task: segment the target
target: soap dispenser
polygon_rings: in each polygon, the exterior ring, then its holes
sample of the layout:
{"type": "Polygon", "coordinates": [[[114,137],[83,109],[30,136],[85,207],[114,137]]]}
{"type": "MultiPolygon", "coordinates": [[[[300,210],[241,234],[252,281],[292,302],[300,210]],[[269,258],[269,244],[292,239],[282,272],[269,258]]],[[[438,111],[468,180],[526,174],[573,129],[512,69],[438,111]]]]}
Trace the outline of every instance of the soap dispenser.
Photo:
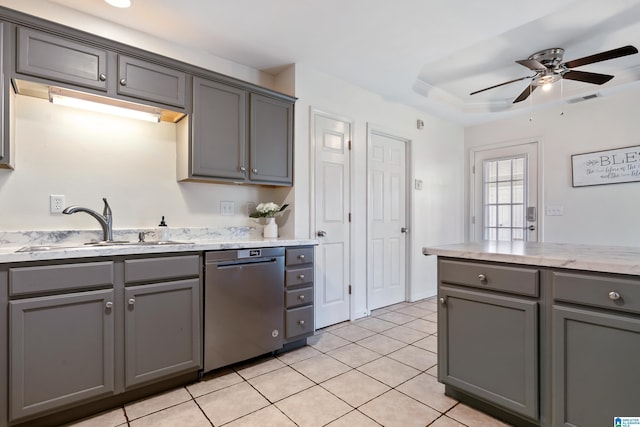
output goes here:
{"type": "Polygon", "coordinates": [[[161,221],[158,227],[156,232],[158,241],[168,241],[169,239],[169,231],[164,216],[162,216],[161,221]]]}

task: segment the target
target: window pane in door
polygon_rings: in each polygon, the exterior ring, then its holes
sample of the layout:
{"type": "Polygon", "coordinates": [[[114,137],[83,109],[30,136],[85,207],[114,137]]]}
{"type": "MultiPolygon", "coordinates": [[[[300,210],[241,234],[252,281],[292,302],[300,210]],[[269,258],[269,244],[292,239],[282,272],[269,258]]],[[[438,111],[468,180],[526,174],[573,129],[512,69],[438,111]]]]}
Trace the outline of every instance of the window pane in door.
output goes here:
{"type": "Polygon", "coordinates": [[[516,156],[518,157],[487,160],[483,162],[484,193],[483,197],[484,215],[483,222],[484,230],[483,235],[485,240],[523,240],[525,235],[524,230],[526,222],[524,202],[526,198],[525,183],[526,179],[525,156],[516,156]]]}

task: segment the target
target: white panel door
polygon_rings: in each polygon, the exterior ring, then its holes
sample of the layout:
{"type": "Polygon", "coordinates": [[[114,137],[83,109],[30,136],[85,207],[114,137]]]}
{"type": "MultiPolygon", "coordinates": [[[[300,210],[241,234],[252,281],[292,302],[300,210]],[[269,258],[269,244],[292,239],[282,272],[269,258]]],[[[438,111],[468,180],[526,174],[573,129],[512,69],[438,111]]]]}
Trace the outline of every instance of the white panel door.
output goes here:
{"type": "Polygon", "coordinates": [[[407,140],[376,132],[369,131],[368,179],[369,195],[368,215],[369,221],[368,258],[368,306],[370,310],[404,301],[406,297],[406,233],[407,229],[406,198],[406,164],[407,140]]]}
{"type": "Polygon", "coordinates": [[[350,275],[350,225],[349,221],[350,193],[350,157],[351,123],[314,112],[315,172],[315,225],[316,235],[320,243],[316,249],[315,264],[315,304],[316,328],[321,328],[350,319],[350,297],[349,293],[350,275]]]}

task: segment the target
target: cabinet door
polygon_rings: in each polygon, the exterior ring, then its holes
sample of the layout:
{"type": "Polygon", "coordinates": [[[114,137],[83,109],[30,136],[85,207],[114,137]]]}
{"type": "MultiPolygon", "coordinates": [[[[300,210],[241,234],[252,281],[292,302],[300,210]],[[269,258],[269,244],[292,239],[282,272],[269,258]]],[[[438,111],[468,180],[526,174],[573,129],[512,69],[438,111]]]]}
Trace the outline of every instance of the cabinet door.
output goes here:
{"type": "Polygon", "coordinates": [[[119,55],[118,60],[119,67],[118,80],[118,94],[126,95],[136,98],[184,108],[185,104],[186,84],[186,73],[166,67],[123,55],[119,55]]]}
{"type": "Polygon", "coordinates": [[[163,283],[128,287],[125,291],[126,312],[125,317],[125,386],[129,387],[164,377],[168,375],[186,371],[199,369],[201,364],[201,343],[199,278],[163,283]]]}
{"type": "Polygon", "coordinates": [[[230,179],[244,181],[247,167],[248,167],[246,146],[247,142],[247,91],[199,78],[194,78],[193,106],[192,148],[191,154],[192,172],[194,176],[230,179]]]}
{"type": "Polygon", "coordinates": [[[261,95],[251,94],[251,100],[250,152],[251,166],[249,178],[253,181],[285,185],[293,185],[293,104],[261,95]]]}
{"type": "Polygon", "coordinates": [[[533,419],[538,419],[538,383],[539,379],[538,362],[538,311],[537,302],[516,298],[476,292],[441,286],[439,296],[445,300],[440,303],[438,321],[439,357],[439,380],[484,400],[533,419]]]}
{"type": "Polygon", "coordinates": [[[10,301],[10,418],[14,420],[101,395],[114,393],[114,337],[113,290],[100,290],[95,291],[10,301]]]}
{"type": "Polygon", "coordinates": [[[17,31],[17,55],[16,72],[104,91],[107,91],[107,51],[42,32],[26,28],[19,27],[17,31]]]}
{"type": "Polygon", "coordinates": [[[614,417],[635,416],[640,415],[640,393],[637,388],[640,383],[640,370],[638,366],[638,358],[640,354],[640,318],[559,306],[553,306],[553,346],[552,350],[553,388],[553,426],[564,426],[596,427],[612,425],[614,417]]]}

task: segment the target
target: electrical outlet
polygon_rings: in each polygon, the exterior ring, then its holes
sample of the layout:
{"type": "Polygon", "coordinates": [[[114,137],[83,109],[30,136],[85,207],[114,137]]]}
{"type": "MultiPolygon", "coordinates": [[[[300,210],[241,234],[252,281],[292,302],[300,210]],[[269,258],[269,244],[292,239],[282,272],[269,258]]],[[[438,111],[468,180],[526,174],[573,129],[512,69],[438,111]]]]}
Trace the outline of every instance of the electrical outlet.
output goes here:
{"type": "Polygon", "coordinates": [[[50,213],[62,213],[64,209],[65,205],[65,196],[63,195],[50,195],[50,213]]]}
{"type": "Polygon", "coordinates": [[[224,216],[230,216],[234,215],[235,211],[235,203],[232,201],[221,201],[220,204],[220,214],[224,216]]]}

